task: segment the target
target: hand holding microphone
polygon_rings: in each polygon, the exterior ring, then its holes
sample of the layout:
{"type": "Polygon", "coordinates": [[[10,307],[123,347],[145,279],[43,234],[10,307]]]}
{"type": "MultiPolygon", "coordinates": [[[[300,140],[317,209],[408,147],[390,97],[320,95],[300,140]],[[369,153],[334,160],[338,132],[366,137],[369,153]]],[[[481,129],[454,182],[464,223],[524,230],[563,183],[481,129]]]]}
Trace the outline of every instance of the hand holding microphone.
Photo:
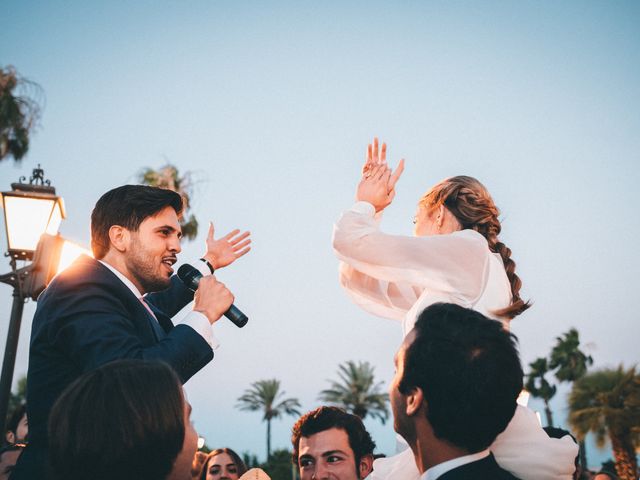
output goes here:
{"type": "Polygon", "coordinates": [[[248,321],[248,317],[241,312],[238,308],[233,305],[234,297],[224,284],[217,281],[213,275],[205,277],[194,267],[185,263],[178,270],[177,275],[186,286],[195,292],[195,300],[194,311],[198,311],[206,315],[210,322],[213,323],[220,318],[223,314],[239,328],[243,327],[248,321]]]}

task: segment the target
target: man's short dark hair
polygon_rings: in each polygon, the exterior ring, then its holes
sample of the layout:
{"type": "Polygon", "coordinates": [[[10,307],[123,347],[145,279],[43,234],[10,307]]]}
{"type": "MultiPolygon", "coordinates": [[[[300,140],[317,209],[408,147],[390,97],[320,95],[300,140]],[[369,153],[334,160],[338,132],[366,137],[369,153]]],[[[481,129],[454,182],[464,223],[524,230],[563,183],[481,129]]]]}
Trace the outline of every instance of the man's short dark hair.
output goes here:
{"type": "Polygon", "coordinates": [[[154,215],[167,207],[173,208],[179,217],[183,210],[183,201],[181,196],[173,191],[155,187],[140,185],[125,185],[111,190],[106,193],[99,199],[94,208],[91,217],[91,245],[93,253],[96,259],[102,259],[110,249],[109,229],[114,225],[119,225],[131,231],[137,231],[140,225],[145,219],[154,215]]]}
{"type": "Polygon", "coordinates": [[[53,406],[49,421],[49,458],[55,479],[78,480],[90,478],[94,480],[118,479],[123,480],[157,480],[168,476],[178,455],[182,449],[185,435],[184,399],[180,380],[170,366],[162,362],[126,359],[115,361],[83,374],[65,390],[53,406]]]}
{"type": "Polygon", "coordinates": [[[516,400],[523,386],[523,373],[518,355],[515,336],[505,330],[500,322],[488,319],[479,312],[456,305],[439,303],[429,306],[419,316],[414,328],[415,338],[405,353],[403,377],[398,387],[405,396],[415,386],[422,390],[427,407],[427,418],[437,438],[474,453],[487,448],[506,427],[514,414],[517,405],[516,400]]]}
{"type": "Polygon", "coordinates": [[[343,430],[347,433],[350,446],[354,453],[356,473],[357,473],[361,458],[367,455],[372,455],[376,446],[360,418],[347,412],[341,408],[330,406],[322,406],[301,416],[292,428],[292,437],[293,453],[292,457],[294,465],[298,465],[299,449],[300,438],[303,437],[307,438],[318,433],[334,428],[343,430]]]}

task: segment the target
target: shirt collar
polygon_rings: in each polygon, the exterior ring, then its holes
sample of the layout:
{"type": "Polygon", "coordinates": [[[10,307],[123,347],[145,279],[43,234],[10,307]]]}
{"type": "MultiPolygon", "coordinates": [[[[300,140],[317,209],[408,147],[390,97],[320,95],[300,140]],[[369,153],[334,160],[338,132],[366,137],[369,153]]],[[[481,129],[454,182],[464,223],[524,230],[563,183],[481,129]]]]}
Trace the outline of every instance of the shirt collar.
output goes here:
{"type": "Polygon", "coordinates": [[[421,476],[421,480],[436,480],[445,473],[459,467],[482,459],[489,456],[490,452],[488,448],[483,451],[455,458],[441,463],[435,466],[430,468],[421,476]]]}
{"type": "Polygon", "coordinates": [[[97,260],[112,272],[113,272],[115,276],[123,282],[125,286],[127,286],[138,299],[142,298],[143,296],[134,284],[124,275],[114,267],[106,262],[102,260],[97,260]]]}

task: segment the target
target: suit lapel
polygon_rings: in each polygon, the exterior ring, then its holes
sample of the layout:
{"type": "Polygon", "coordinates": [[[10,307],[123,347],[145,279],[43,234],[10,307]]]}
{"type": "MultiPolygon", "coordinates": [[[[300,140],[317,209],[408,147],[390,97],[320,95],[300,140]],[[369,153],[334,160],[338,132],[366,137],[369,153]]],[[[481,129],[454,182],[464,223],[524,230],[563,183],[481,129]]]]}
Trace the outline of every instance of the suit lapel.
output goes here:
{"type": "Polygon", "coordinates": [[[157,319],[157,323],[162,327],[163,333],[168,333],[174,326],[169,316],[168,316],[161,311],[156,308],[151,302],[145,302],[150,308],[153,312],[157,319]]]}
{"type": "MultiPolygon", "coordinates": [[[[127,312],[129,313],[129,317],[139,331],[144,332],[148,339],[154,339],[156,343],[165,337],[165,329],[159,325],[160,317],[156,320],[128,287],[111,271],[100,262],[87,256],[85,261],[94,265],[98,270],[100,275],[110,286],[114,295],[119,298],[127,312]]],[[[157,316],[156,310],[153,310],[157,316]]]]}

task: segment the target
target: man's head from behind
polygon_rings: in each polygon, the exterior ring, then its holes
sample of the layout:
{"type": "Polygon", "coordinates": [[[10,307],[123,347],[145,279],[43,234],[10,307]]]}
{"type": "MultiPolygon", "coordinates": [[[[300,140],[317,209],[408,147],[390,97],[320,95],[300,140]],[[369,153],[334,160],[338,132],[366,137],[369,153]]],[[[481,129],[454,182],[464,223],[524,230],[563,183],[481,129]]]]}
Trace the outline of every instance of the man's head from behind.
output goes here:
{"type": "Polygon", "coordinates": [[[97,480],[117,479],[124,480],[173,480],[188,477],[197,445],[197,436],[189,417],[191,409],[183,393],[181,382],[171,367],[163,362],[126,359],[114,361],[82,375],[64,391],[53,406],[49,420],[49,455],[53,478],[68,480],[92,479],[97,480]]]}
{"type": "Polygon", "coordinates": [[[357,480],[364,479],[372,470],[374,443],[360,418],[336,407],[323,406],[305,414],[296,422],[292,430],[293,458],[294,464],[298,465],[301,480],[321,479],[344,480],[357,480]]]}
{"type": "Polygon", "coordinates": [[[95,259],[105,259],[125,273],[143,293],[168,288],[169,278],[173,272],[171,267],[176,260],[176,256],[181,250],[180,245],[181,229],[178,220],[183,208],[183,201],[179,194],[169,190],[141,185],[125,185],[109,191],[98,200],[91,216],[91,245],[95,259]]]}
{"type": "Polygon", "coordinates": [[[394,416],[394,427],[411,445],[415,443],[426,422],[438,440],[473,454],[487,448],[506,427],[515,412],[517,397],[522,388],[523,373],[516,348],[515,337],[505,330],[500,322],[488,319],[478,312],[451,304],[436,304],[425,309],[419,317],[414,328],[407,336],[396,356],[396,375],[390,388],[391,403],[394,416]]]}

